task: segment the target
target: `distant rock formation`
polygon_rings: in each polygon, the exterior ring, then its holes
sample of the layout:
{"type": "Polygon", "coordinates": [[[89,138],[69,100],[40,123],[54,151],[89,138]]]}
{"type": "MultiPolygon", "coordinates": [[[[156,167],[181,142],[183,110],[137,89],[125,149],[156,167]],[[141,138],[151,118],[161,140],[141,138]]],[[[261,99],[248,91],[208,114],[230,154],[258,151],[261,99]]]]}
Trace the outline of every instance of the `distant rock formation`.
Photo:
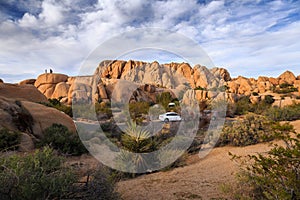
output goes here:
{"type": "MultiPolygon", "coordinates": [[[[221,92],[225,92],[228,100],[233,102],[237,100],[242,96],[250,96],[255,93],[263,94],[272,92],[274,88],[278,88],[280,84],[284,83],[292,85],[300,90],[300,76],[295,76],[291,71],[286,71],[277,78],[261,76],[257,79],[242,77],[232,78],[227,70],[223,68],[215,68],[209,69],[204,66],[198,65],[192,67],[187,63],[178,63],[160,64],[155,61],[150,63],[139,61],[106,60],[101,62],[96,69],[94,74],[90,76],[69,77],[63,74],[47,73],[40,75],[34,83],[38,90],[48,98],[58,98],[64,103],[71,105],[73,99],[90,102],[102,101],[109,102],[114,93],[121,94],[122,87],[118,84],[120,80],[128,81],[137,85],[137,89],[131,96],[131,101],[155,101],[155,96],[164,91],[170,91],[174,96],[183,98],[183,93],[189,90],[196,90],[186,95],[185,98],[194,98],[199,101],[213,99],[221,92]]],[[[261,99],[257,97],[252,97],[252,102],[257,102],[261,99]]],[[[23,83],[31,83],[28,80],[23,83]]]]}

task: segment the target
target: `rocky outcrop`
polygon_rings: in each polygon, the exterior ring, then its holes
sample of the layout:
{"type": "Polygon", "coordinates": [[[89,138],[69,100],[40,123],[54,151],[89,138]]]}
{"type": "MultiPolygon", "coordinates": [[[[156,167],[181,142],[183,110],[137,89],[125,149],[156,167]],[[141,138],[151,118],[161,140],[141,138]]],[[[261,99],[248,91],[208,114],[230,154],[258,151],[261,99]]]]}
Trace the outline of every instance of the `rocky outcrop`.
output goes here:
{"type": "Polygon", "coordinates": [[[42,138],[43,136],[43,131],[50,126],[55,123],[64,125],[65,126],[71,131],[75,133],[76,129],[73,120],[69,116],[64,113],[61,112],[54,108],[43,106],[45,105],[38,104],[31,102],[25,101],[21,102],[23,106],[29,113],[32,117],[33,119],[33,125],[32,127],[33,135],[38,138],[42,138]]]}
{"type": "Polygon", "coordinates": [[[38,88],[40,86],[46,84],[56,84],[62,82],[66,82],[68,80],[68,76],[63,74],[48,73],[44,73],[39,76],[38,77],[34,85],[38,88]]]}
{"type": "MultiPolygon", "coordinates": [[[[109,102],[112,97],[113,93],[122,93],[120,88],[127,89],[122,86],[115,87],[119,80],[124,80],[138,85],[136,91],[132,91],[131,101],[146,100],[155,101],[155,96],[158,92],[157,89],[162,88],[169,90],[177,97],[182,97],[185,92],[190,89],[196,89],[195,94],[195,98],[199,101],[216,98],[219,92],[226,91],[228,94],[226,98],[231,101],[233,101],[244,95],[250,96],[253,93],[265,93],[270,92],[280,84],[285,83],[291,84],[295,87],[299,88],[297,80],[293,73],[288,71],[276,78],[261,76],[257,79],[251,78],[247,78],[240,76],[236,78],[232,79],[228,71],[223,68],[215,68],[209,69],[204,66],[198,65],[192,67],[187,63],[178,63],[160,64],[155,61],[150,63],[139,61],[106,60],[101,62],[95,71],[94,75],[88,76],[71,77],[61,74],[43,74],[38,77],[34,84],[47,98],[59,98],[63,103],[72,104],[73,100],[85,102],[101,102],[99,101],[109,102]]],[[[252,97],[254,103],[260,98],[252,97]]]]}
{"type": "Polygon", "coordinates": [[[53,98],[66,97],[68,92],[67,92],[70,86],[66,83],[68,80],[68,76],[63,74],[46,73],[41,75],[36,79],[36,80],[34,84],[39,90],[42,94],[43,94],[48,98],[53,98]]]}
{"type": "Polygon", "coordinates": [[[296,79],[295,75],[291,72],[289,71],[287,71],[285,72],[278,77],[279,84],[281,84],[285,83],[293,85],[293,84],[296,79]]]}
{"type": "Polygon", "coordinates": [[[34,85],[36,80],[37,79],[27,79],[25,80],[24,80],[18,83],[20,85],[27,85],[25,84],[34,85]]]}
{"type": "Polygon", "coordinates": [[[34,143],[43,137],[43,132],[54,123],[61,124],[65,125],[69,130],[75,133],[76,129],[72,119],[67,115],[53,108],[47,107],[41,104],[36,103],[27,101],[21,101],[0,96],[0,128],[6,128],[10,130],[21,132],[21,139],[20,150],[25,151],[31,151],[34,147],[34,143]]]}
{"type": "Polygon", "coordinates": [[[4,83],[5,82],[1,79],[0,78],[0,83],[4,83]]]}
{"type": "Polygon", "coordinates": [[[137,61],[105,61],[101,62],[96,70],[95,75],[102,77],[100,78],[117,79],[122,79],[142,84],[150,84],[171,89],[173,89],[182,84],[190,84],[192,88],[199,87],[210,88],[217,87],[225,81],[229,81],[231,78],[227,70],[222,68],[214,68],[210,70],[203,66],[197,65],[192,68],[188,63],[180,63],[160,64],[157,62],[148,63],[137,61]]]}
{"type": "Polygon", "coordinates": [[[26,100],[34,102],[47,102],[47,98],[35,87],[32,85],[22,85],[12,84],[2,83],[4,84],[0,84],[0,96],[17,100],[26,100]]]}

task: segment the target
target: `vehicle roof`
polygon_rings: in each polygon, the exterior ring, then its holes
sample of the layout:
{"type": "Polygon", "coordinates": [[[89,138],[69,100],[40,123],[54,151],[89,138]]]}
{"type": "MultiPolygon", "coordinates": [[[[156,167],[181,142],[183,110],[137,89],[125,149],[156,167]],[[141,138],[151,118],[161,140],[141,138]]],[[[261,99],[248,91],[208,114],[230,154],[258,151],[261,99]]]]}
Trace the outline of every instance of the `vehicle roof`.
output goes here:
{"type": "Polygon", "coordinates": [[[179,113],[173,112],[167,112],[164,114],[175,114],[173,113],[177,114],[179,113]]]}

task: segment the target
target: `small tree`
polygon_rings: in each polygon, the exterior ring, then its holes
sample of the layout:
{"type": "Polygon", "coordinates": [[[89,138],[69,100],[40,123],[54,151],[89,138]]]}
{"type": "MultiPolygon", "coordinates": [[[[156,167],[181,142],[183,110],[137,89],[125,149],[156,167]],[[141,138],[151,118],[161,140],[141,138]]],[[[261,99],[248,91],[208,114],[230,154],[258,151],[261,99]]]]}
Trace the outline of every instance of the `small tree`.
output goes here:
{"type": "Polygon", "coordinates": [[[76,177],[70,168],[65,167],[63,164],[63,158],[56,155],[55,154],[52,149],[47,147],[42,150],[37,150],[33,155],[20,156],[16,155],[2,158],[0,160],[0,199],[12,199],[16,200],[33,199],[57,199],[64,195],[68,190],[69,186],[75,182],[76,177]]]}
{"type": "Polygon", "coordinates": [[[64,125],[58,124],[53,124],[52,126],[47,128],[44,132],[44,136],[41,140],[38,145],[41,146],[46,146],[48,145],[62,153],[76,155],[80,155],[88,152],[82,143],[77,133],[73,133],[68,130],[64,125]]]}
{"type": "Polygon", "coordinates": [[[285,145],[281,145],[273,144],[273,148],[265,154],[249,155],[245,163],[251,163],[250,165],[242,166],[242,172],[240,175],[240,183],[247,187],[251,190],[247,193],[237,194],[240,196],[246,196],[255,199],[288,199],[295,200],[300,199],[300,133],[293,137],[291,137],[289,133],[294,132],[293,126],[286,124],[280,127],[282,132],[276,136],[280,139],[283,140],[285,145]]]}

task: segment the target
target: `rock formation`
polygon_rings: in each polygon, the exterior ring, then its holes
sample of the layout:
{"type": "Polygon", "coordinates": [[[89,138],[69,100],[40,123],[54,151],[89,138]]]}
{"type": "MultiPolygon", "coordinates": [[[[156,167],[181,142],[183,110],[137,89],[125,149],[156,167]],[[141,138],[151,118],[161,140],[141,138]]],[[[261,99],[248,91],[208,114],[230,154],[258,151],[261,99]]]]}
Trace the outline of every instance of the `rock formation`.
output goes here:
{"type": "Polygon", "coordinates": [[[4,97],[0,94],[0,128],[5,128],[16,131],[21,132],[21,139],[20,150],[27,151],[31,151],[34,147],[34,143],[43,137],[43,132],[54,123],[62,124],[66,126],[71,132],[76,132],[75,126],[72,119],[67,115],[53,108],[47,107],[41,104],[32,102],[25,100],[18,100],[4,97]]]}
{"type": "Polygon", "coordinates": [[[34,85],[36,80],[37,79],[28,79],[24,80],[20,82],[19,81],[19,85],[27,85],[25,84],[34,85]]]}
{"type": "MultiPolygon", "coordinates": [[[[138,85],[136,91],[131,94],[131,101],[146,100],[155,101],[155,95],[163,90],[169,90],[174,95],[182,98],[184,93],[190,89],[196,89],[193,95],[198,101],[216,98],[219,92],[223,91],[227,92],[226,98],[230,101],[235,101],[241,96],[245,95],[249,96],[255,93],[263,94],[271,92],[282,83],[287,83],[299,89],[300,76],[296,77],[292,72],[286,71],[277,78],[261,76],[257,79],[242,77],[232,78],[227,70],[223,68],[215,68],[209,69],[204,66],[198,65],[192,67],[187,63],[178,63],[160,64],[155,61],[150,63],[139,61],[105,60],[100,63],[96,69],[94,74],[90,76],[69,77],[62,74],[41,74],[34,83],[38,90],[48,98],[57,98],[62,102],[71,105],[73,99],[80,101],[93,102],[101,102],[99,101],[109,102],[114,92],[121,94],[122,87],[117,83],[121,80],[125,80],[138,85]]],[[[26,80],[19,83],[22,84],[32,84],[34,80],[26,80]]],[[[252,102],[257,102],[260,98],[256,97],[252,97],[252,102]]]]}
{"type": "Polygon", "coordinates": [[[32,85],[21,85],[13,84],[4,83],[0,84],[0,96],[17,100],[26,100],[34,102],[47,102],[47,98],[35,87],[32,85]]]}

